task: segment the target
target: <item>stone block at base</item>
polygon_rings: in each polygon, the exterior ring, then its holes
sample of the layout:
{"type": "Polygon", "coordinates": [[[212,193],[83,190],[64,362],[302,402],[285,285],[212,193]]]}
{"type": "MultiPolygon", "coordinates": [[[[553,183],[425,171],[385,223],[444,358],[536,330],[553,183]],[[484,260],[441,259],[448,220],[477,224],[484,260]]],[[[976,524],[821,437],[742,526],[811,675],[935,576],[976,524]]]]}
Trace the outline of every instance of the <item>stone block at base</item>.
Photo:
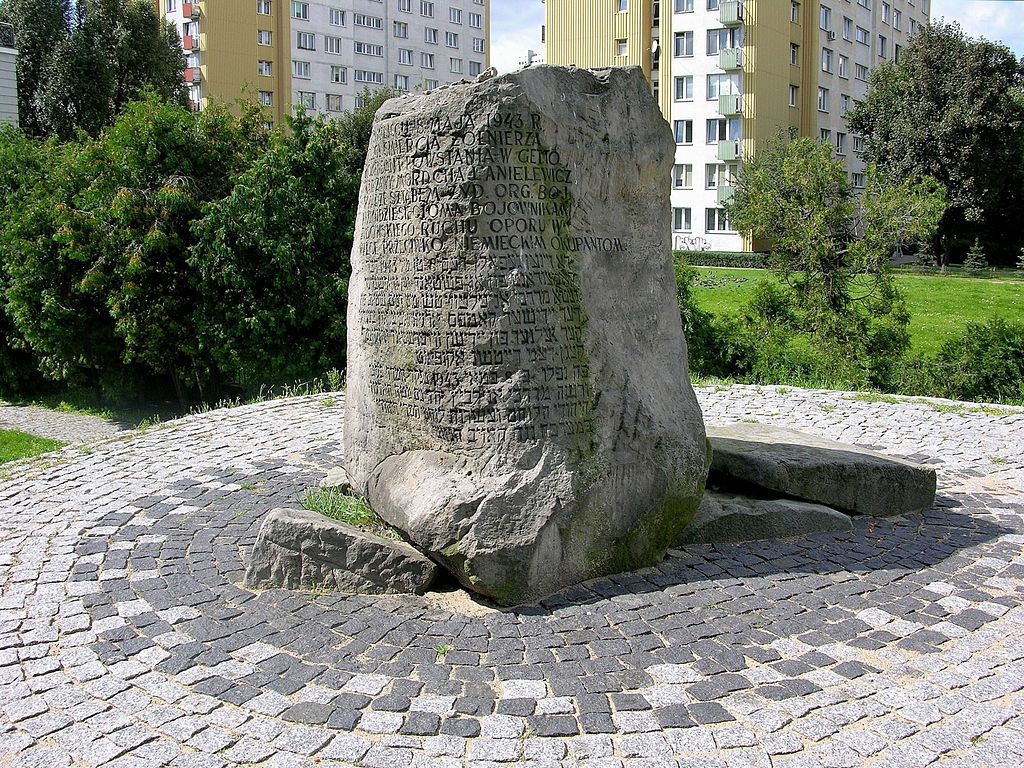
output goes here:
{"type": "Polygon", "coordinates": [[[701,543],[726,543],[800,536],[812,533],[852,530],[853,524],[850,517],[833,509],[821,505],[786,499],[759,499],[708,490],[696,515],[679,540],[678,545],[701,543]]]}
{"type": "Polygon", "coordinates": [[[262,524],[249,561],[244,584],[251,589],[283,588],[292,589],[319,589],[364,594],[424,593],[438,575],[437,565],[407,544],[364,533],[356,528],[306,510],[279,508],[270,512],[262,524]]]}
{"type": "Polygon", "coordinates": [[[794,498],[821,504],[854,514],[874,516],[890,516],[923,510],[935,504],[936,476],[934,469],[891,457],[859,447],[806,434],[794,430],[756,423],[739,423],[707,430],[713,451],[711,472],[715,482],[725,490],[732,490],[736,483],[755,486],[794,498]]]}

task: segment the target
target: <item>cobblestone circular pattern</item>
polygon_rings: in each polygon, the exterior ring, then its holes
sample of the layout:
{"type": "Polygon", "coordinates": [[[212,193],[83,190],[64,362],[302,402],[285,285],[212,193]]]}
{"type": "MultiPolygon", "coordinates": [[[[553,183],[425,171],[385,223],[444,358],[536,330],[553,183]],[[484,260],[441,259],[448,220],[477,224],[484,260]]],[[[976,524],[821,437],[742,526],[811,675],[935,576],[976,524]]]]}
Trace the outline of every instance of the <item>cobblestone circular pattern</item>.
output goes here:
{"type": "Polygon", "coordinates": [[[59,768],[82,766],[217,768],[221,766],[590,766],[811,767],[1020,766],[1024,760],[1024,410],[771,388],[731,387],[698,391],[709,424],[747,419],[788,425],[936,465],[940,487],[937,506],[923,514],[883,520],[858,520],[854,532],[675,551],[657,568],[591,582],[530,606],[500,612],[457,593],[385,598],[271,591],[255,594],[240,587],[244,558],[266,510],[293,503],[339,461],[342,395],[315,396],[215,412],[0,470],[0,766],[59,768]]]}

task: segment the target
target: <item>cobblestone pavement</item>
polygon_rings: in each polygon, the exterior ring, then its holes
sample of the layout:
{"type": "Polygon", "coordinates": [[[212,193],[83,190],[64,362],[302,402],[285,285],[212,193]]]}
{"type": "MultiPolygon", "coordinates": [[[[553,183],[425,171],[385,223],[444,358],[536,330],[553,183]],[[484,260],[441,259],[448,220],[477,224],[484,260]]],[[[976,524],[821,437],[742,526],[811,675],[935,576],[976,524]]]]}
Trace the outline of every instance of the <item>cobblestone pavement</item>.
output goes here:
{"type": "Polygon", "coordinates": [[[73,413],[63,413],[40,407],[14,405],[0,400],[0,429],[16,430],[40,437],[71,443],[83,443],[112,436],[130,428],[126,425],[96,416],[73,413]]]}
{"type": "Polygon", "coordinates": [[[499,612],[455,592],[417,597],[371,598],[277,591],[255,594],[241,588],[242,562],[266,510],[295,500],[340,459],[341,396],[317,396],[214,412],[16,467],[0,487],[0,767],[53,768],[72,766],[215,768],[222,766],[559,766],[835,768],[945,766],[1021,766],[1024,762],[1024,411],[943,404],[868,402],[838,393],[736,387],[699,392],[709,423],[757,419],[791,425],[935,464],[941,491],[934,510],[895,519],[858,520],[854,531],[787,540],[676,550],[657,568],[588,583],[531,606],[499,612]]]}

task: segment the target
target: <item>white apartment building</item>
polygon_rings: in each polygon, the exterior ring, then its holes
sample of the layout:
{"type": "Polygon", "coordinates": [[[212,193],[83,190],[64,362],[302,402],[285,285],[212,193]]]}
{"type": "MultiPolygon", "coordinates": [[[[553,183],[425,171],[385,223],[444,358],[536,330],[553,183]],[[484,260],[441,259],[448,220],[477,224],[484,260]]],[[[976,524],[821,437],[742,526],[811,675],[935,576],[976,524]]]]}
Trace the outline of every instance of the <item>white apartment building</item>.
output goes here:
{"type": "Polygon", "coordinates": [[[18,126],[18,97],[16,71],[17,55],[13,25],[5,24],[0,24],[0,125],[5,123],[18,126]]]}

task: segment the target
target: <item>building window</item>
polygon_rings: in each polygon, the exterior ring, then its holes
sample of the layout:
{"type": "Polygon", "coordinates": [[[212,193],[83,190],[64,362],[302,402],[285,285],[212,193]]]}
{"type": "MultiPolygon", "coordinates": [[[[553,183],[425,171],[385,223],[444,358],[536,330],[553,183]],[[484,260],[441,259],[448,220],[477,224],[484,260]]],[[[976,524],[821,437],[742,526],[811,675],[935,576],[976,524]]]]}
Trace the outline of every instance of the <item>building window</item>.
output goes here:
{"type": "Polygon", "coordinates": [[[865,65],[857,63],[855,66],[855,75],[856,79],[863,81],[867,81],[869,77],[870,72],[869,68],[865,65]]]}
{"type": "Polygon", "coordinates": [[[820,143],[827,144],[831,144],[831,130],[823,128],[819,132],[819,139],[820,143]]]}
{"type": "Polygon", "coordinates": [[[462,24],[462,10],[453,7],[449,9],[449,22],[455,24],[462,24]]]}
{"type": "Polygon", "coordinates": [[[878,37],[879,44],[878,49],[878,55],[883,58],[888,57],[887,37],[880,35],[878,37]]]}
{"type": "Polygon", "coordinates": [[[628,12],[628,0],[617,0],[618,12],[628,12]]]}
{"type": "Polygon", "coordinates": [[[692,57],[694,54],[694,34],[692,31],[674,32],[674,57],[692,57]]]}
{"type": "Polygon", "coordinates": [[[461,74],[463,70],[463,63],[461,58],[456,58],[452,57],[450,60],[450,72],[457,74],[461,74]]]}
{"type": "Polygon", "coordinates": [[[845,118],[851,109],[851,97],[846,94],[842,94],[840,98],[841,98],[841,102],[840,115],[845,118]]]}
{"type": "Polygon", "coordinates": [[[413,65],[413,49],[398,49],[398,63],[401,65],[413,65]]]}
{"type": "Polygon", "coordinates": [[[309,20],[309,4],[305,2],[297,2],[296,0],[292,0],[291,5],[291,14],[292,18],[302,20],[309,20]]]}
{"type": "Polygon", "coordinates": [[[296,45],[299,50],[315,50],[315,36],[313,33],[305,32],[297,32],[296,45]]]}
{"type": "Polygon", "coordinates": [[[692,189],[693,183],[693,164],[677,164],[673,166],[672,181],[672,185],[674,189],[692,189]]]}
{"type": "Polygon", "coordinates": [[[791,2],[791,23],[799,24],[801,20],[800,17],[800,4],[797,2],[791,2]]]}
{"type": "Polygon", "coordinates": [[[353,24],[356,26],[380,30],[383,30],[383,19],[379,17],[363,14],[355,13],[353,16],[353,24]]]}
{"type": "Polygon", "coordinates": [[[675,144],[685,145],[689,145],[693,143],[693,120],[676,120],[674,123],[675,144]]]}
{"type": "Polygon", "coordinates": [[[844,17],[843,24],[843,38],[848,41],[852,41],[853,29],[853,20],[847,17],[844,17]]]}
{"type": "Polygon", "coordinates": [[[336,65],[331,65],[330,70],[331,73],[330,78],[332,83],[343,84],[347,82],[347,70],[345,67],[336,65]]]}
{"type": "Polygon", "coordinates": [[[396,90],[403,91],[409,91],[409,86],[408,84],[409,80],[408,75],[396,74],[394,77],[394,86],[396,90]]]}
{"type": "Polygon", "coordinates": [[[325,52],[329,54],[341,55],[342,53],[344,43],[343,38],[335,36],[329,36],[325,35],[324,40],[325,48],[325,52]]]}
{"type": "Polygon", "coordinates": [[[838,74],[840,78],[849,79],[849,57],[840,54],[838,58],[838,74]]]}
{"type": "Polygon", "coordinates": [[[355,82],[361,83],[378,84],[384,84],[384,77],[383,73],[356,69],[354,73],[355,82]]]}
{"type": "Polygon", "coordinates": [[[829,31],[831,30],[831,8],[822,4],[820,7],[820,27],[822,30],[829,31]]]}
{"type": "Polygon", "coordinates": [[[439,81],[435,79],[424,79],[423,83],[423,87],[427,90],[432,90],[438,88],[439,81]]]}
{"type": "Polygon", "coordinates": [[[870,35],[869,31],[859,26],[856,29],[856,42],[863,45],[870,45],[870,35]]]}
{"type": "Polygon", "coordinates": [[[468,17],[469,21],[469,27],[477,29],[482,29],[483,26],[482,21],[482,15],[478,13],[470,12],[468,17]]]}
{"type": "Polygon", "coordinates": [[[428,2],[425,0],[421,0],[420,5],[420,15],[427,18],[434,18],[434,2],[428,2]]]}
{"type": "Polygon", "coordinates": [[[838,155],[842,156],[846,156],[846,133],[836,132],[836,151],[838,155]]]}
{"type": "Polygon", "coordinates": [[[482,65],[480,62],[472,61],[469,64],[469,76],[479,76],[482,72],[482,65]]]}
{"type": "Polygon", "coordinates": [[[326,94],[326,110],[332,112],[339,112],[343,111],[343,98],[341,94],[326,94]]]}
{"type": "Polygon", "coordinates": [[[485,53],[485,40],[481,38],[473,38],[472,44],[472,48],[473,52],[480,53],[485,53]]]}
{"type": "Polygon", "coordinates": [[[297,96],[296,103],[304,108],[312,110],[316,108],[316,96],[315,92],[302,91],[298,91],[297,96]]]}
{"type": "Polygon", "coordinates": [[[356,54],[376,57],[383,57],[384,53],[384,49],[382,45],[363,42],[364,41],[354,41],[354,51],[356,54]]]}
{"type": "Polygon", "coordinates": [[[720,141],[731,140],[738,140],[741,136],[741,123],[740,119],[713,118],[706,121],[706,140],[707,144],[716,144],[720,141]]]}
{"type": "Polygon", "coordinates": [[[865,173],[852,173],[852,184],[855,189],[865,189],[865,173]]]}
{"type": "Polygon", "coordinates": [[[732,186],[738,173],[739,166],[736,164],[708,164],[706,167],[706,189],[715,189],[719,187],[725,187],[732,186]]]}
{"type": "Polygon", "coordinates": [[[271,15],[271,0],[257,0],[257,14],[262,15],[271,15]]]}
{"type": "Polygon", "coordinates": [[[730,231],[727,215],[725,209],[715,208],[710,208],[706,210],[706,232],[710,233],[730,231]]]}
{"type": "Polygon", "coordinates": [[[293,60],[293,77],[301,79],[310,79],[310,62],[304,61],[293,60]]]}
{"type": "Polygon", "coordinates": [[[676,101],[693,101],[693,76],[689,75],[684,76],[676,76],[674,80],[675,86],[675,93],[674,97],[676,101]]]}
{"type": "Polygon", "coordinates": [[[258,45],[270,46],[272,43],[272,39],[271,32],[267,30],[258,30],[257,35],[257,41],[258,45]]]}
{"type": "Polygon", "coordinates": [[[434,69],[434,53],[421,52],[421,67],[425,69],[434,69]]]}
{"type": "Polygon", "coordinates": [[[408,39],[408,24],[404,22],[394,21],[393,24],[393,35],[395,38],[408,39]]]}
{"type": "Polygon", "coordinates": [[[790,84],[789,89],[789,107],[798,107],[799,91],[799,86],[790,84]]]}
{"type": "Polygon", "coordinates": [[[821,66],[823,72],[833,73],[833,59],[834,53],[832,49],[826,48],[822,48],[822,59],[821,66]]]}
{"type": "Polygon", "coordinates": [[[446,47],[455,48],[459,47],[459,34],[449,31],[445,31],[445,43],[446,47]]]}
{"type": "Polygon", "coordinates": [[[272,76],[272,62],[267,60],[258,60],[258,74],[261,76],[272,76]]]}
{"type": "Polygon", "coordinates": [[[438,30],[435,28],[425,28],[425,42],[429,44],[438,44],[438,30]]]}
{"type": "Polygon", "coordinates": [[[627,48],[627,39],[617,39],[615,43],[616,56],[623,57],[627,56],[628,49],[627,48]]]}
{"type": "Polygon", "coordinates": [[[711,74],[707,76],[707,100],[716,100],[721,95],[741,95],[740,74],[711,74]]]}
{"type": "Polygon", "coordinates": [[[401,12],[412,13],[413,7],[413,0],[398,0],[398,10],[401,12]]]}
{"type": "Polygon", "coordinates": [[[261,105],[267,107],[272,106],[273,102],[273,92],[261,90],[259,93],[259,101],[261,105]]]}
{"type": "Polygon", "coordinates": [[[829,89],[820,87],[818,89],[818,111],[827,113],[829,110],[829,89]]]}
{"type": "Polygon", "coordinates": [[[800,46],[795,43],[790,43],[790,61],[791,65],[795,66],[799,66],[799,56],[800,46]]]}
{"type": "Polygon", "coordinates": [[[675,0],[675,4],[674,9],[676,13],[690,13],[694,12],[694,0],[675,0]]]}
{"type": "Polygon", "coordinates": [[[692,229],[692,209],[688,207],[675,207],[673,210],[673,231],[680,232],[690,232],[692,229]]]}
{"type": "Polygon", "coordinates": [[[167,13],[175,13],[178,9],[178,5],[177,0],[166,0],[165,8],[167,13]]]}
{"type": "Polygon", "coordinates": [[[329,21],[332,26],[345,26],[345,11],[337,8],[331,8],[329,11],[329,21]]]}

